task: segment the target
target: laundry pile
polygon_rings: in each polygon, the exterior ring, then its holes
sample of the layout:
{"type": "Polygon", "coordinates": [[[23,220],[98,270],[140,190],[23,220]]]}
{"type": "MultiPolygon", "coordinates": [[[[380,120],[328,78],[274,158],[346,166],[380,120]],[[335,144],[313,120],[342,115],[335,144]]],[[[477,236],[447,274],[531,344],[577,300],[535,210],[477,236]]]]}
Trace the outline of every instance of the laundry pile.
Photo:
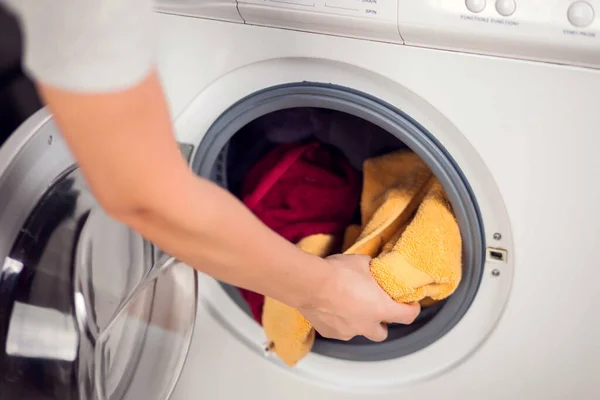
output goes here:
{"type": "MultiPolygon", "coordinates": [[[[383,143],[356,144],[365,137],[382,137],[377,135],[359,135],[361,126],[343,114],[339,120],[318,118],[320,110],[307,114],[277,115],[265,125],[265,134],[270,140],[282,143],[269,152],[253,166],[244,179],[241,196],[244,204],[270,228],[305,251],[323,257],[337,253],[366,254],[372,257],[370,268],[374,279],[397,302],[421,302],[423,306],[430,305],[451,295],[460,283],[462,246],[460,232],[450,204],[440,184],[425,163],[408,149],[396,150],[369,158],[393,144],[383,143]],[[303,129],[286,127],[291,121],[303,129]],[[343,125],[345,134],[332,128],[343,125]],[[361,216],[356,221],[357,209],[361,216]]],[[[261,323],[279,358],[292,367],[309,352],[315,339],[315,331],[300,312],[277,301],[246,290],[241,291],[256,320],[261,323]]]]}
{"type": "MultiPolygon", "coordinates": [[[[257,163],[248,173],[242,187],[242,201],[266,226],[293,243],[315,234],[323,234],[340,235],[351,222],[359,199],[361,186],[359,173],[351,167],[343,156],[327,146],[317,142],[311,142],[307,144],[286,144],[278,146],[257,163]]],[[[264,297],[254,292],[241,289],[242,295],[249,305],[255,319],[261,323],[264,297]]]]}

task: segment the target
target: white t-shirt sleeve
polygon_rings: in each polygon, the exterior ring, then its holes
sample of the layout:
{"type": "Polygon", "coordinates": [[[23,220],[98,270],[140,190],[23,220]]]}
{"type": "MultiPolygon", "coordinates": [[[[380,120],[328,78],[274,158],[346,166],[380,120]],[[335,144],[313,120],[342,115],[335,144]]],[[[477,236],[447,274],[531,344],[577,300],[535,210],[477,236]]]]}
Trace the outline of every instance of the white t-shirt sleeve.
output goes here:
{"type": "Polygon", "coordinates": [[[24,66],[34,79],[49,85],[67,90],[83,92],[100,92],[121,90],[133,86],[148,75],[154,64],[155,39],[153,25],[152,0],[4,0],[14,10],[21,21],[24,35],[24,66]]]}

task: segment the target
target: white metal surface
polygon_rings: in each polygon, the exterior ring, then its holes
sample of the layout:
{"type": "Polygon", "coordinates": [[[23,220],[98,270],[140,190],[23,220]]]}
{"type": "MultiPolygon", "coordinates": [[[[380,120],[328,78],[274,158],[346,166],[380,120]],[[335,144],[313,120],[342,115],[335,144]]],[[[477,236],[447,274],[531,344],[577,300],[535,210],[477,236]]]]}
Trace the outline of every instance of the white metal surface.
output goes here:
{"type": "Polygon", "coordinates": [[[158,0],[155,7],[162,12],[179,15],[196,16],[202,16],[206,18],[242,23],[244,22],[237,10],[237,5],[235,0],[158,0]]]}
{"type": "MultiPolygon", "coordinates": [[[[486,241],[490,244],[494,242],[510,251],[509,263],[500,266],[501,276],[495,278],[490,272],[499,265],[491,263],[486,266],[479,293],[468,313],[454,329],[434,344],[421,351],[395,360],[373,363],[343,361],[311,354],[294,370],[298,376],[312,383],[357,391],[369,392],[385,390],[428,378],[454,366],[478,347],[486,338],[500,317],[509,294],[512,279],[514,251],[509,221],[498,190],[484,163],[461,133],[448,121],[427,103],[401,86],[379,75],[339,62],[302,58],[284,58],[250,64],[227,74],[204,89],[177,119],[176,126],[179,139],[188,143],[199,143],[211,122],[218,118],[232,103],[266,87],[299,81],[328,82],[368,93],[400,108],[434,134],[464,171],[478,200],[479,209],[488,229],[486,241]],[[494,232],[501,232],[503,239],[499,242],[493,239],[494,232]],[[405,371],[402,375],[395,371],[405,371]]],[[[242,311],[211,278],[203,277],[202,293],[206,293],[206,304],[229,329],[259,354],[266,340],[261,328],[242,311]]]]}
{"type": "Polygon", "coordinates": [[[407,44],[477,53],[491,54],[533,60],[545,60],[558,63],[600,67],[600,18],[593,18],[594,9],[600,10],[600,0],[577,1],[547,0],[467,0],[466,4],[479,5],[481,9],[474,12],[468,9],[463,1],[425,0],[400,0],[398,14],[399,31],[407,44]],[[507,16],[513,7],[514,2],[514,12],[507,16]]]}
{"type": "Polygon", "coordinates": [[[347,36],[394,42],[403,42],[398,30],[397,19],[398,1],[367,0],[245,0],[239,0],[238,7],[240,14],[245,21],[250,24],[282,27],[288,29],[295,29],[347,36]]]}
{"type": "MultiPolygon", "coordinates": [[[[466,348],[474,336],[483,341],[488,329],[494,328],[488,339],[466,358],[456,356],[453,363],[425,351],[415,354],[427,365],[378,363],[368,366],[362,383],[385,387],[382,377],[396,374],[398,382],[413,382],[384,391],[347,393],[341,384],[336,390],[325,383],[328,379],[349,380],[356,372],[351,365],[311,356],[304,367],[292,370],[266,360],[239,337],[260,336],[260,331],[229,302],[210,280],[203,279],[204,297],[189,358],[173,400],[210,399],[394,399],[407,394],[413,399],[455,398],[478,399],[532,399],[599,398],[600,320],[594,316],[600,305],[600,271],[595,260],[596,238],[600,237],[599,215],[600,191],[593,183],[600,168],[597,97],[600,92],[600,73],[595,70],[465,54],[315,34],[182,17],[158,15],[161,32],[160,70],[181,141],[198,141],[217,115],[247,92],[277,83],[307,79],[344,84],[387,98],[425,119],[422,123],[445,128],[440,137],[493,211],[495,194],[486,190],[497,188],[505,205],[514,241],[514,277],[508,303],[496,326],[508,289],[487,274],[475,305],[457,328],[466,333],[467,341],[447,335],[437,349],[466,348]],[[306,375],[306,368],[324,368],[331,365],[330,374],[319,380],[306,375]],[[227,329],[223,321],[238,324],[238,331],[227,329]]],[[[485,219],[492,222],[486,234],[493,234],[495,217],[491,212],[485,219]]],[[[489,0],[485,10],[494,8],[489,0]]]]}
{"type": "Polygon", "coordinates": [[[543,60],[556,63],[600,68],[600,0],[364,0],[237,0],[186,0],[158,0],[158,9],[166,12],[220,19],[255,25],[280,27],[284,28],[424,47],[503,56],[520,59],[543,60]]]}

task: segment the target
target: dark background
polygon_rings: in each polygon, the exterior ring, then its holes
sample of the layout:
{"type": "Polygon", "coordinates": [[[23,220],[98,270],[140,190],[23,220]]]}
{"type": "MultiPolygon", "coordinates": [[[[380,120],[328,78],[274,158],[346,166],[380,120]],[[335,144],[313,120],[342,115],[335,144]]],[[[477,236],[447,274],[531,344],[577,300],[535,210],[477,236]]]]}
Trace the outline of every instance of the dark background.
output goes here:
{"type": "Polygon", "coordinates": [[[21,123],[42,106],[34,86],[24,73],[21,67],[21,62],[23,51],[23,38],[16,18],[0,5],[0,146],[21,123]]]}

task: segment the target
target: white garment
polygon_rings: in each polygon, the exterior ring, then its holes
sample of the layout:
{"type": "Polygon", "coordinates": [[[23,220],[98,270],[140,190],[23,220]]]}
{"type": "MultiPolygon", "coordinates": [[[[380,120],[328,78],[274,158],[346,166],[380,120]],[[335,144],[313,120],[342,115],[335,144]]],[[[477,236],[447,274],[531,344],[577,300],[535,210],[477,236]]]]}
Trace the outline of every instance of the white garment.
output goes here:
{"type": "Polygon", "coordinates": [[[52,86],[67,90],[84,92],[96,92],[120,90],[134,85],[146,77],[154,64],[154,55],[155,39],[152,26],[153,16],[153,0],[0,0],[16,13],[21,22],[24,35],[24,68],[36,80],[52,86]]]}

